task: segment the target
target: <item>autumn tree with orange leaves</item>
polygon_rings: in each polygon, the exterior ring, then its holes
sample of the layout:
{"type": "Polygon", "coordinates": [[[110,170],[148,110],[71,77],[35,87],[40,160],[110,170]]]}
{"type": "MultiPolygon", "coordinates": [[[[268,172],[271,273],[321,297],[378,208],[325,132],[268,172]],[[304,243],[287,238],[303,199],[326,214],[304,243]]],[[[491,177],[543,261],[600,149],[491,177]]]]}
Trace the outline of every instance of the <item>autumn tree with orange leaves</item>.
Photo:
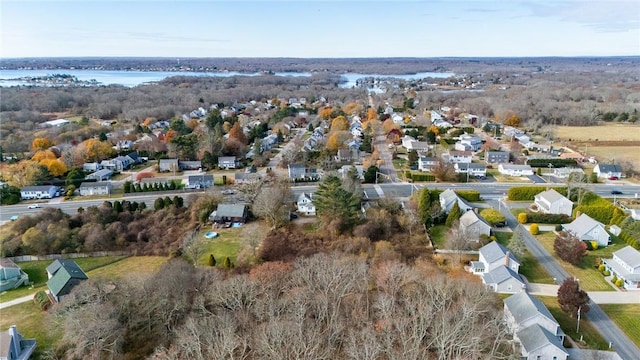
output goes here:
{"type": "Polygon", "coordinates": [[[330,131],[333,132],[340,131],[344,131],[349,129],[349,123],[347,119],[343,116],[339,116],[332,120],[330,131]]]}
{"type": "Polygon", "coordinates": [[[247,144],[247,138],[242,129],[240,126],[239,122],[236,122],[231,128],[229,131],[229,138],[235,139],[241,143],[245,145],[247,144]]]}
{"type": "Polygon", "coordinates": [[[48,149],[54,145],[52,141],[47,138],[35,138],[32,142],[31,147],[34,152],[41,150],[45,150],[48,149]]]}

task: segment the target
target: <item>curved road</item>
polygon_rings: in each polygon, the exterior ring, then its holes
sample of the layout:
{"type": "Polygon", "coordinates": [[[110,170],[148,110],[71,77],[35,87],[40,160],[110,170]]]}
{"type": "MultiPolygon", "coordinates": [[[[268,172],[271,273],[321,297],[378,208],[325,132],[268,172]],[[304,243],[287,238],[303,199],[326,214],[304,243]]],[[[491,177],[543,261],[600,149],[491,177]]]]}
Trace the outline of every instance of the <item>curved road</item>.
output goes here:
{"type": "MultiPolygon", "coordinates": [[[[604,339],[612,343],[614,349],[624,360],[640,359],[640,350],[617,326],[602,310],[598,305],[592,301],[589,303],[590,311],[585,314],[585,317],[593,324],[595,329],[602,335],[604,339]]],[[[557,284],[561,284],[569,275],[551,255],[522,225],[518,223],[516,219],[505,204],[498,200],[493,202],[507,218],[508,225],[512,230],[519,226],[524,238],[525,244],[530,252],[555,280],[557,284]]]]}

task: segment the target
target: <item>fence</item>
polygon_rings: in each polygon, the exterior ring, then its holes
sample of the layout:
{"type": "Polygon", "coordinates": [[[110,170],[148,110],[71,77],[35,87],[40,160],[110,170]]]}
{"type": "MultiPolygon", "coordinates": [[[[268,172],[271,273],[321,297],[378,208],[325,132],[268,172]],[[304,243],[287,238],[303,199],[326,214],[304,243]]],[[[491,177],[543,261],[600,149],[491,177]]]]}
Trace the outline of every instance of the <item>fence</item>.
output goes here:
{"type": "Polygon", "coordinates": [[[93,257],[116,256],[127,256],[134,255],[130,252],[124,251],[99,251],[101,252],[81,253],[55,254],[41,255],[25,255],[13,257],[8,257],[8,259],[16,263],[28,261],[55,260],[56,259],[69,259],[80,258],[93,257]]]}

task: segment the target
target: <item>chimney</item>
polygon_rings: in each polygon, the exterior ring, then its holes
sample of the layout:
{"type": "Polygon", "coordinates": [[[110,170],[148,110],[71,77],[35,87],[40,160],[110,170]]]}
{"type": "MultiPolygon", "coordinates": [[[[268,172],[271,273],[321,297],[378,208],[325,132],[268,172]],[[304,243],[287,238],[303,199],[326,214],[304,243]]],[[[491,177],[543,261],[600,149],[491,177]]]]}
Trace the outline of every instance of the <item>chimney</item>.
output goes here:
{"type": "Polygon", "coordinates": [[[20,335],[18,334],[16,325],[11,325],[9,331],[9,335],[11,339],[10,349],[11,347],[10,354],[12,353],[16,354],[16,356],[20,354],[20,335]]]}
{"type": "Polygon", "coordinates": [[[508,250],[505,255],[505,265],[508,269],[510,265],[510,253],[508,250]]]}

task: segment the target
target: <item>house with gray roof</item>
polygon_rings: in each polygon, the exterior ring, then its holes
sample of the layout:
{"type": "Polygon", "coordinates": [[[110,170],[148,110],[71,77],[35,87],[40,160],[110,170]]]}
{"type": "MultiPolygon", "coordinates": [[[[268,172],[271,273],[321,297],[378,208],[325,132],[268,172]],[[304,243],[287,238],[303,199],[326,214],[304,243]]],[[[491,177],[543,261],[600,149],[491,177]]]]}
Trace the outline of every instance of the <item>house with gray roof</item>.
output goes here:
{"type": "Polygon", "coordinates": [[[457,201],[460,210],[464,213],[474,208],[467,201],[462,198],[454,191],[450,189],[448,189],[439,194],[439,199],[441,208],[445,213],[449,213],[451,209],[457,201]]]}
{"type": "Polygon", "coordinates": [[[425,172],[429,172],[435,167],[437,163],[437,159],[434,157],[430,157],[420,156],[418,160],[418,170],[425,172]]]}
{"type": "Polygon", "coordinates": [[[221,169],[234,169],[238,167],[238,162],[235,156],[223,156],[218,158],[218,167],[221,169]]]}
{"type": "Polygon", "coordinates": [[[609,178],[613,177],[620,178],[622,177],[622,170],[620,166],[616,164],[603,164],[599,163],[594,167],[593,172],[597,174],[599,178],[609,178]]]}
{"type": "Polygon", "coordinates": [[[81,196],[100,195],[108,195],[111,193],[112,185],[110,182],[83,182],[78,189],[81,196]]]}
{"type": "Polygon", "coordinates": [[[454,171],[457,173],[468,174],[469,176],[476,177],[486,176],[487,168],[486,164],[472,163],[454,163],[454,171]]]}
{"type": "Polygon", "coordinates": [[[529,359],[566,359],[568,355],[562,344],[564,340],[565,335],[558,323],[549,311],[541,301],[533,296],[525,292],[520,292],[511,296],[504,300],[504,311],[505,321],[510,331],[513,333],[515,342],[520,345],[522,358],[529,359]]]}
{"type": "Polygon", "coordinates": [[[510,268],[504,265],[500,265],[489,272],[482,273],[481,275],[483,283],[493,291],[499,293],[517,293],[525,290],[526,286],[521,276],[510,268]]]}
{"type": "Polygon", "coordinates": [[[58,303],[62,297],[69,294],[74,287],[84,280],[88,279],[87,275],[84,272],[74,261],[69,260],[55,259],[46,269],[49,279],[47,283],[51,297],[58,303]]]}
{"type": "Polygon", "coordinates": [[[243,224],[247,221],[248,215],[248,210],[246,205],[242,204],[219,204],[216,210],[212,212],[210,216],[210,220],[216,223],[236,223],[243,224]]]}
{"type": "Polygon", "coordinates": [[[200,174],[198,175],[192,175],[188,176],[187,181],[186,188],[191,189],[205,189],[213,186],[214,180],[214,175],[204,174],[200,174]]]}
{"type": "Polygon", "coordinates": [[[485,162],[491,164],[508,163],[509,161],[509,152],[505,151],[492,151],[488,150],[485,152],[485,156],[484,158],[485,162]]]}
{"type": "Polygon", "coordinates": [[[158,171],[161,172],[170,172],[177,171],[180,169],[178,160],[177,158],[175,159],[160,159],[158,163],[158,171]]]}
{"type": "Polygon", "coordinates": [[[609,233],[605,230],[605,226],[601,223],[585,214],[582,214],[572,222],[568,224],[563,224],[562,226],[564,230],[573,234],[581,241],[596,241],[600,247],[606,246],[611,242],[609,233]]]}
{"type": "Polygon", "coordinates": [[[516,177],[525,176],[529,176],[534,174],[533,170],[530,165],[510,164],[499,164],[498,170],[501,174],[509,176],[518,176],[516,177]]]}
{"type": "Polygon", "coordinates": [[[610,273],[618,278],[623,280],[623,285],[626,290],[640,290],[640,252],[631,246],[627,246],[614,252],[611,259],[602,259],[602,262],[610,273]]]}
{"type": "Polygon", "coordinates": [[[0,258],[0,292],[17,288],[23,285],[29,285],[29,278],[27,274],[15,263],[11,260],[7,258],[0,258]]]}
{"type": "Polygon", "coordinates": [[[11,325],[9,329],[5,331],[0,331],[0,360],[28,360],[35,350],[37,343],[35,339],[25,339],[22,335],[18,333],[16,325],[11,325]]]}
{"type": "Polygon", "coordinates": [[[21,195],[22,200],[30,199],[49,199],[54,198],[57,192],[58,188],[53,185],[42,185],[38,186],[26,186],[20,189],[21,195]]]}
{"type": "Polygon", "coordinates": [[[517,332],[515,338],[517,338],[521,346],[521,352],[522,358],[529,360],[547,359],[566,360],[569,354],[560,340],[540,325],[535,324],[517,332]]]}
{"type": "MultiPolygon", "coordinates": [[[[495,241],[491,241],[479,249],[479,262],[482,263],[483,272],[489,272],[502,265],[506,266],[517,273],[519,270],[520,263],[517,259],[507,248],[495,241]]],[[[474,273],[479,273],[479,271],[474,271],[474,273]]]]}
{"type": "Polygon", "coordinates": [[[548,214],[563,214],[568,216],[572,216],[573,202],[553,189],[549,189],[534,196],[534,202],[540,212],[548,214]]]}
{"type": "Polygon", "coordinates": [[[480,236],[483,235],[490,236],[491,230],[491,225],[487,221],[474,211],[466,211],[459,219],[460,226],[460,230],[471,240],[478,241],[480,236]]]}
{"type": "Polygon", "coordinates": [[[98,170],[93,173],[86,176],[85,179],[89,180],[93,180],[100,181],[109,180],[113,174],[113,171],[110,169],[102,169],[98,170]]]}

